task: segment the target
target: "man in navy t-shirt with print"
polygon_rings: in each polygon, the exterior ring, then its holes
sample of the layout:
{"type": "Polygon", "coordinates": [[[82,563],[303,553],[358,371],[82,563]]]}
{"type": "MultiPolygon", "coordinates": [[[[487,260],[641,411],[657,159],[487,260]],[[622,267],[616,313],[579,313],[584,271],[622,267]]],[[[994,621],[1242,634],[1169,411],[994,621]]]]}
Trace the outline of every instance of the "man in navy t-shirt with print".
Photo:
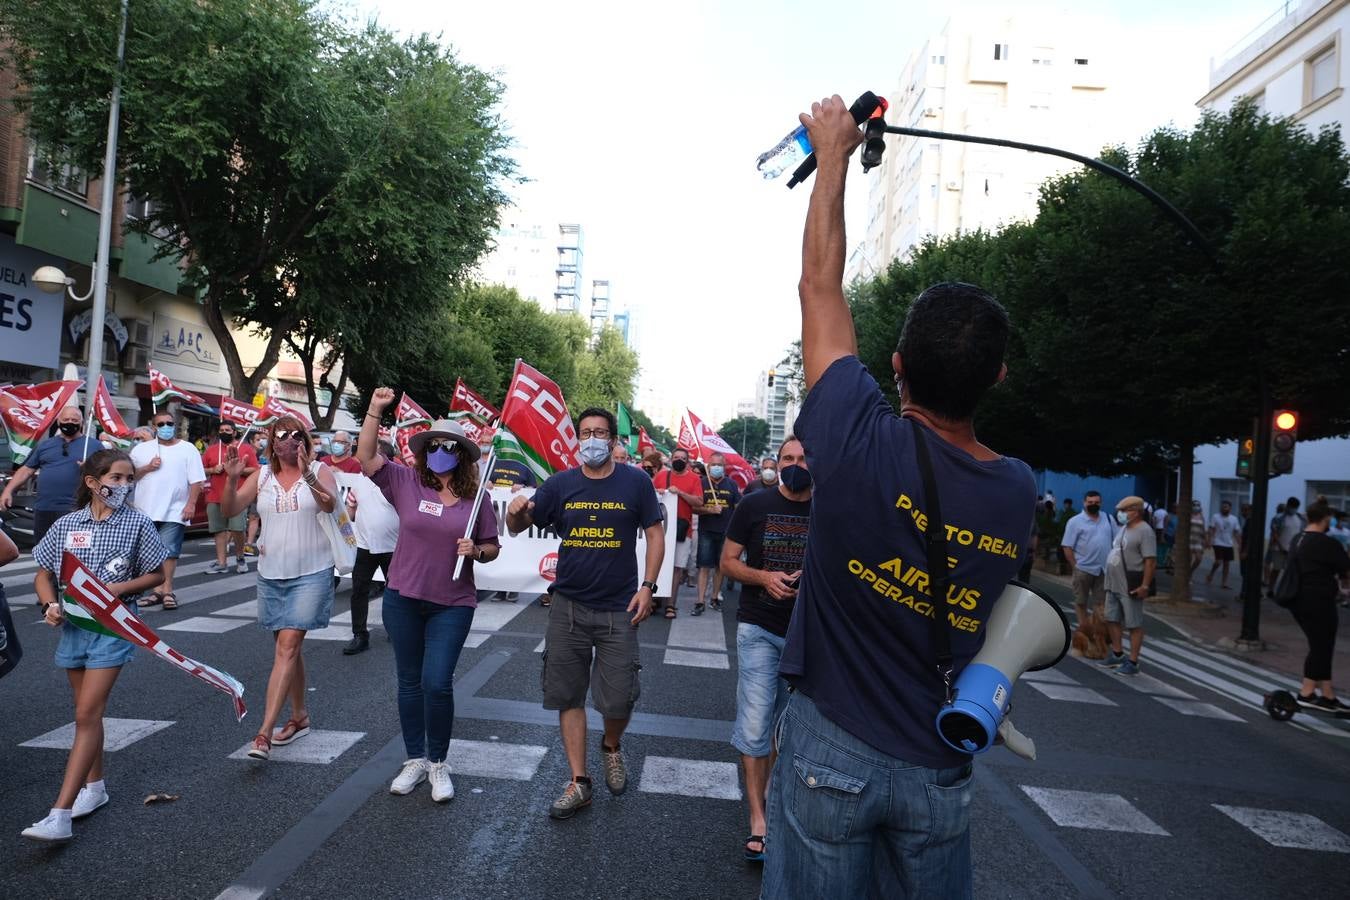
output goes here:
{"type": "Polygon", "coordinates": [[[723,599],[721,588],[723,576],[720,564],[728,524],[741,497],[739,487],[726,473],[725,457],[720,452],[710,455],[706,476],[701,479],[703,503],[694,510],[699,516],[697,558],[698,570],[698,597],[691,614],[697,616],[704,612],[705,602],[715,610],[720,610],[723,599]],[[708,580],[712,580],[711,597],[707,595],[708,580]]]}
{"type": "Polygon", "coordinates": [[[507,509],[507,525],[513,535],[531,527],[554,529],[561,540],[543,658],[544,708],[558,710],[563,744],[573,777],[549,811],[552,818],[565,820],[591,803],[592,787],[587,767],[585,698],[589,684],[593,704],[605,721],[601,747],[607,786],[615,796],[625,791],[628,780],[620,743],[640,691],[637,625],[654,611],[656,582],[665,550],[661,510],[651,479],[635,466],[617,465],[611,457],[618,430],[614,415],[593,407],[582,412],[577,427],[582,465],[553,474],[530,498],[517,494],[507,509]],[[638,582],[636,545],[641,530],[646,541],[644,581],[638,582]]]}
{"type": "Polygon", "coordinates": [[[802,116],[819,163],[806,220],[800,285],[803,362],[809,394],[794,429],[810,457],[814,491],[804,570],[779,670],[794,688],[778,729],[778,759],[771,777],[763,897],[774,899],[883,896],[959,898],[972,896],[969,826],[972,759],[941,741],[934,722],[946,696],[937,668],[936,627],[947,628],[957,674],[979,649],[991,608],[1020,566],[1030,528],[1036,487],[1029,467],[986,448],[976,438],[971,422],[979,399],[1007,373],[1003,360],[1009,329],[1007,313],[988,293],[969,284],[938,284],[923,292],[909,308],[892,363],[902,411],[898,417],[858,357],[852,319],[842,289],[845,256],[844,191],[848,159],[862,138],[845,104],[837,95],[802,116]],[[929,506],[914,449],[919,429],[930,449],[951,565],[947,597],[931,597],[924,534],[929,506]]]}

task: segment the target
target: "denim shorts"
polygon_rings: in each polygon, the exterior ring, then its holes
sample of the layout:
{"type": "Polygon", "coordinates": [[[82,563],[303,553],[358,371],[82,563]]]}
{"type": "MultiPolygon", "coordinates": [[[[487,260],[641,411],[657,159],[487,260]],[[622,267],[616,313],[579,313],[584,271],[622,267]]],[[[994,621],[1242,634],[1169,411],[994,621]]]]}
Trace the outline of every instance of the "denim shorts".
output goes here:
{"type": "Polygon", "coordinates": [[[161,540],[167,549],[169,559],[177,559],[180,555],[185,532],[185,524],[181,522],[169,522],[156,522],[155,525],[161,540]]]}
{"type": "Polygon", "coordinates": [[[698,533],[698,542],[697,561],[699,567],[708,568],[715,568],[719,566],[725,537],[724,533],[701,530],[698,533]]]}
{"type": "Polygon", "coordinates": [[[62,632],[55,652],[54,661],[58,667],[68,669],[99,669],[120,667],[129,662],[134,655],[135,647],[131,642],[112,636],[95,634],[72,624],[67,620],[62,626],[62,632]]]}
{"type": "Polygon", "coordinates": [[[257,577],[257,599],[259,623],[264,629],[274,632],[284,629],[311,631],[327,627],[334,603],[334,590],[332,569],[325,569],[315,573],[288,579],[272,579],[257,577]]]}
{"type": "Polygon", "coordinates": [[[742,622],[737,624],[736,641],[738,670],[736,715],[730,743],[741,753],[750,757],[768,757],[771,751],[773,725],[785,706],[788,694],[787,685],[777,673],[785,639],[755,624],[742,622]]]}

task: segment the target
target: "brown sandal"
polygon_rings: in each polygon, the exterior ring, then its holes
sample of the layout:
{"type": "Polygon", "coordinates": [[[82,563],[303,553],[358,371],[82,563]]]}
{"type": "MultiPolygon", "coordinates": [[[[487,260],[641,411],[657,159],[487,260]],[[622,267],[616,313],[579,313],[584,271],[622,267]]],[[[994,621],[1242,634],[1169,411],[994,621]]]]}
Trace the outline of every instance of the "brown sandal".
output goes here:
{"type": "Polygon", "coordinates": [[[290,719],[279,729],[275,730],[270,739],[271,746],[285,746],[310,733],[310,718],[308,714],[302,720],[290,719]]]}
{"type": "Polygon", "coordinates": [[[148,597],[141,597],[137,602],[137,606],[143,609],[161,605],[165,603],[164,595],[155,592],[148,597]]]}
{"type": "Polygon", "coordinates": [[[668,620],[674,620],[677,616],[677,608],[673,605],[667,605],[665,608],[665,612],[664,617],[668,620]]]}
{"type": "Polygon", "coordinates": [[[165,610],[175,610],[179,606],[176,600],[176,596],[172,591],[159,596],[165,610]]]}

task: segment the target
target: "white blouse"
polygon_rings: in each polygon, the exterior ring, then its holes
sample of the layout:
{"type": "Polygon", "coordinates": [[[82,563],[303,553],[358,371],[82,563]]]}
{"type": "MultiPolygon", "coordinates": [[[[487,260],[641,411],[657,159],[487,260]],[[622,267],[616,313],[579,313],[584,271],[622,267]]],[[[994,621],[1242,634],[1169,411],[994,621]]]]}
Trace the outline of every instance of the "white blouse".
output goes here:
{"type": "Polygon", "coordinates": [[[260,521],[258,575],[270,579],[289,579],[333,569],[333,553],[318,517],[323,512],[303,479],[299,477],[289,491],[282,488],[268,464],[260,469],[257,504],[260,521]]]}

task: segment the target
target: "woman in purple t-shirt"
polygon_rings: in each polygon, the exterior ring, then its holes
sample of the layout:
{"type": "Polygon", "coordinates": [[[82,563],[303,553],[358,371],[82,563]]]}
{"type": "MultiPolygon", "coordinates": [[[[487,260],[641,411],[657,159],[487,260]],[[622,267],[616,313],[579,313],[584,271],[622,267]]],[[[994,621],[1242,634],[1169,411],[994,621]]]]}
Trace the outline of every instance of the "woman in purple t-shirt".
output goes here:
{"type": "Polygon", "coordinates": [[[482,504],[472,538],[467,536],[469,513],[479,489],[478,465],[480,450],[455,421],[443,420],[408,440],[416,459],[413,468],[388,464],[377,452],[379,418],[395,396],[388,387],[375,390],[358,440],[357,455],[365,474],[375,482],[399,516],[399,536],[390,565],[382,609],[383,623],[394,647],[398,688],[398,710],[408,759],[389,787],[393,794],[406,795],[424,780],[431,780],[433,801],[444,802],[454,797],[447,756],[454,715],[453,674],[477,607],[473,564],[495,560],[500,550],[496,517],[491,503],[482,504]],[[460,578],[452,578],[457,557],[467,558],[460,578]]]}

